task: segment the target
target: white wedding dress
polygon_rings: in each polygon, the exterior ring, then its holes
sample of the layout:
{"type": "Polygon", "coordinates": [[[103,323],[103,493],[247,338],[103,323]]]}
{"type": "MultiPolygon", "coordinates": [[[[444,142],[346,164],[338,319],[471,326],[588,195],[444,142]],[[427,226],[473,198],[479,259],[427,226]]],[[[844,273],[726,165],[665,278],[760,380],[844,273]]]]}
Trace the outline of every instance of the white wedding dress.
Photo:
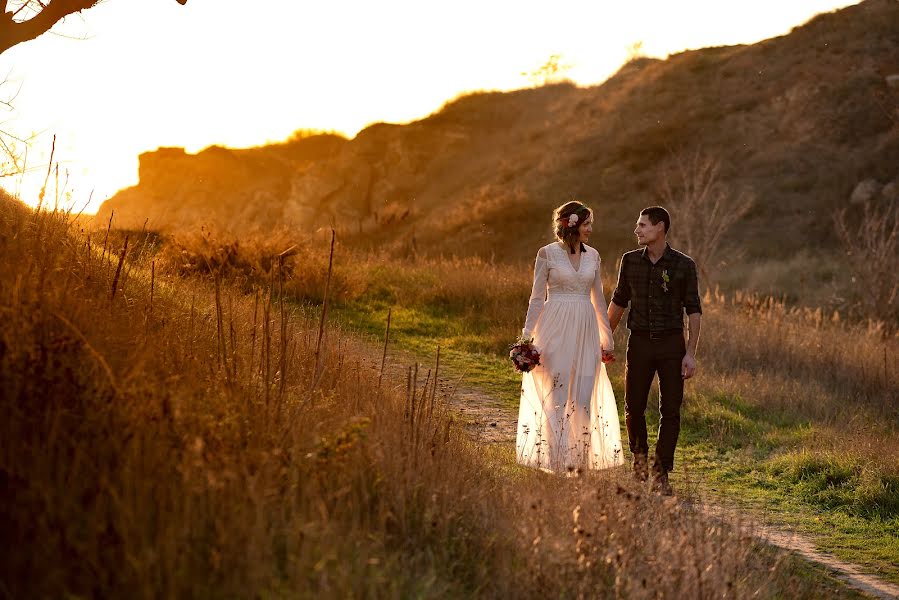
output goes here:
{"type": "Polygon", "coordinates": [[[535,276],[523,333],[527,337],[533,336],[535,345],[541,354],[541,365],[523,374],[516,445],[518,463],[561,473],[579,468],[601,469],[623,464],[619,419],[613,391],[601,357],[601,348],[613,351],[613,342],[600,275],[600,256],[594,248],[586,246],[577,271],[572,264],[567,249],[555,242],[539,249],[535,265],[535,276]]]}

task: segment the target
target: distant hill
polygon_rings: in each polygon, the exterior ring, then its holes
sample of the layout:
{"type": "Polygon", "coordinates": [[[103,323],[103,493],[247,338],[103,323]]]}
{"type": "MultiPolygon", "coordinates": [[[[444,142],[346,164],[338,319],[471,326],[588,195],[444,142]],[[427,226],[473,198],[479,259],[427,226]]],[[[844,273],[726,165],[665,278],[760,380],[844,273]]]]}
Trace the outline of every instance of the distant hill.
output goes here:
{"type": "MultiPolygon", "coordinates": [[[[887,83],[899,70],[899,1],[869,0],[858,5],[818,16],[784,36],[750,45],[689,50],[664,60],[641,58],[630,62],[603,84],[584,88],[562,84],[505,93],[477,93],[457,99],[425,119],[405,125],[374,124],[349,141],[334,135],[305,136],[279,145],[242,150],[213,147],[191,156],[178,149],[163,149],[140,156],[140,184],[117,194],[102,206],[98,218],[104,222],[113,208],[120,226],[141,226],[148,217],[152,227],[170,231],[211,224],[239,235],[263,232],[282,226],[305,231],[336,224],[346,244],[381,245],[403,252],[494,255],[499,260],[527,260],[548,235],[549,210],[574,196],[597,208],[597,244],[602,252],[615,254],[632,245],[631,227],[640,208],[657,202],[659,167],[678,153],[701,151],[721,160],[723,183],[735,193],[746,190],[758,200],[731,242],[745,249],[747,262],[760,264],[830,249],[835,245],[831,213],[848,201],[858,183],[869,178],[884,184],[899,178],[899,91],[887,83]]],[[[729,278],[760,277],[744,267],[729,278]]]]}

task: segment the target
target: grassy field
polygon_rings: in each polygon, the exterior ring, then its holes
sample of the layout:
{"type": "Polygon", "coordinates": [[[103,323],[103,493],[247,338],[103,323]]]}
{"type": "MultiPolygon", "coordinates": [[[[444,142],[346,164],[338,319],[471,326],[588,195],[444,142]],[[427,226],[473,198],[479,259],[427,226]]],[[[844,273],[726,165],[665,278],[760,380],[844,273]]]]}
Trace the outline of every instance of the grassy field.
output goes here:
{"type": "MultiPolygon", "coordinates": [[[[750,509],[765,522],[794,527],[814,537],[820,549],[862,565],[891,581],[899,582],[899,449],[896,427],[897,419],[896,338],[884,339],[877,323],[845,325],[835,315],[807,309],[793,309],[773,300],[740,295],[728,298],[707,293],[700,376],[689,384],[674,482],[694,486],[718,502],[750,509]]],[[[517,407],[518,378],[505,359],[505,345],[515,338],[526,304],[528,270],[473,262],[427,261],[373,271],[373,287],[341,305],[335,313],[342,323],[375,337],[383,337],[388,308],[392,311],[391,338],[396,347],[428,360],[440,344],[442,363],[455,375],[463,375],[466,383],[502,400],[513,414],[517,407]]],[[[623,413],[623,363],[611,366],[610,375],[623,413]]],[[[617,332],[619,356],[626,345],[626,331],[617,332]]],[[[654,427],[656,415],[649,414],[650,425],[654,427]]]]}
{"type": "MultiPolygon", "coordinates": [[[[155,237],[131,232],[83,233],[66,213],[35,213],[12,201],[0,201],[0,376],[3,419],[0,440],[0,474],[6,491],[0,513],[7,549],[0,559],[0,591],[8,597],[511,597],[769,597],[792,598],[853,597],[828,577],[786,554],[761,547],[743,534],[663,498],[642,494],[614,472],[562,479],[514,466],[505,452],[474,445],[446,411],[444,399],[424,380],[378,382],[377,359],[343,327],[329,325],[320,331],[315,312],[296,302],[280,302],[277,272],[233,272],[227,252],[206,256],[215,276],[205,276],[182,251],[154,249],[155,237]]],[[[345,296],[354,289],[342,264],[333,288],[345,296]]],[[[284,293],[300,294],[304,270],[287,277],[284,293]]],[[[458,359],[470,360],[472,345],[458,359]]]]}

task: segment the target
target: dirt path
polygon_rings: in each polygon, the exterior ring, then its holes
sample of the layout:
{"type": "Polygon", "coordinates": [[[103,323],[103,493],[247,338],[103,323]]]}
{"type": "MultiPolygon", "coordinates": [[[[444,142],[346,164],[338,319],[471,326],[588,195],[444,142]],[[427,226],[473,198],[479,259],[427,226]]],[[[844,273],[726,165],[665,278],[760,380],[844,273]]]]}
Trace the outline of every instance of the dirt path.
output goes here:
{"type": "Polygon", "coordinates": [[[755,537],[767,543],[795,553],[808,561],[827,568],[838,578],[851,587],[879,599],[899,599],[899,586],[883,580],[873,575],[864,573],[861,566],[843,561],[817,549],[812,539],[794,531],[769,526],[747,517],[745,511],[704,503],[693,507],[711,517],[737,525],[755,537]]]}
{"type": "MultiPolygon", "coordinates": [[[[491,443],[509,443],[514,444],[517,425],[517,415],[498,400],[478,390],[464,385],[464,374],[461,379],[458,374],[448,374],[441,368],[439,387],[442,396],[450,398],[450,404],[456,415],[460,417],[465,429],[476,440],[491,443]]],[[[419,366],[419,386],[423,383],[430,368],[434,366],[435,356],[426,361],[407,352],[400,351],[390,346],[383,376],[397,384],[405,385],[409,367],[417,362],[419,366]]],[[[372,343],[357,339],[366,346],[366,355],[380,357],[383,350],[372,343]]],[[[371,360],[368,365],[377,371],[380,367],[380,358],[376,361],[371,360]]]]}
{"type": "MultiPolygon", "coordinates": [[[[826,568],[849,586],[878,599],[899,599],[899,586],[863,572],[862,566],[840,560],[828,554],[818,551],[812,539],[794,531],[773,527],[752,519],[747,519],[746,513],[706,503],[691,506],[708,515],[739,526],[764,542],[797,554],[810,562],[826,568]]],[[[440,387],[448,396],[451,390],[450,404],[462,421],[467,432],[476,440],[486,443],[514,444],[517,424],[517,414],[499,401],[482,392],[451,380],[446,382],[441,379],[440,387]]],[[[391,350],[384,375],[405,382],[408,366],[415,363],[416,357],[391,350]]],[[[420,379],[424,379],[429,363],[420,363],[420,379]]]]}

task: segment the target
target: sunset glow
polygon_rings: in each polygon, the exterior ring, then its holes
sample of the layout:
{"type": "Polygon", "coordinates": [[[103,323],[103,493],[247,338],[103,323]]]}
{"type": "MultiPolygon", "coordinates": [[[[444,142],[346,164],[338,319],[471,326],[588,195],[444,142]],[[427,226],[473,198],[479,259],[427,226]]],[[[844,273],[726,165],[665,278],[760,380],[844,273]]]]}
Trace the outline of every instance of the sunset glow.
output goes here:
{"type": "Polygon", "coordinates": [[[641,41],[643,54],[660,57],[689,48],[753,42],[785,33],[818,13],[857,3],[837,0],[760,1],[751,5],[695,0],[677,3],[649,1],[627,3],[570,1],[550,5],[538,2],[460,2],[442,6],[411,2],[251,3],[228,0],[189,0],[184,7],[172,0],[111,0],[57,25],[54,32],[15,47],[0,57],[0,69],[9,74],[2,99],[12,98],[14,110],[0,117],[0,129],[30,141],[26,175],[1,179],[1,184],[33,205],[47,169],[52,135],[57,134],[56,159],[69,175],[72,202],[80,209],[94,190],[88,213],[118,189],[137,183],[137,154],[163,146],[182,146],[192,153],[212,144],[242,147],[282,140],[299,128],[331,130],[351,136],[373,121],[408,122],[437,111],[447,101],[470,90],[507,90],[533,85],[527,76],[555,53],[569,66],[566,77],[583,86],[604,81],[627,59],[630,46],[641,41]]]}

